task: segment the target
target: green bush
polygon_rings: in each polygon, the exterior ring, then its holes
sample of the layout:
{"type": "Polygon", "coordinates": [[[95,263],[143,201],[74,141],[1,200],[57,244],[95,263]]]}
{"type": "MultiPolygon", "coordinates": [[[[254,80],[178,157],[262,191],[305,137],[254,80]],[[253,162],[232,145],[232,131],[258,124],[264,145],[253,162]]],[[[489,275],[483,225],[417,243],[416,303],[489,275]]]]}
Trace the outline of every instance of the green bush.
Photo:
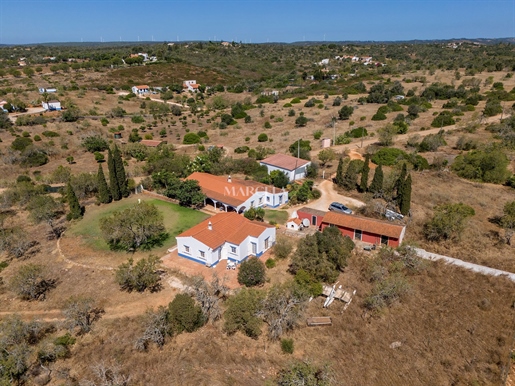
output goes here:
{"type": "Polygon", "coordinates": [[[319,130],[318,130],[313,133],[313,135],[315,140],[319,140],[323,134],[323,131],[319,130]]]}
{"type": "Polygon", "coordinates": [[[276,261],[272,258],[268,258],[265,263],[265,266],[269,269],[274,268],[276,265],[276,261]]]}
{"type": "Polygon", "coordinates": [[[292,104],[296,104],[301,103],[300,97],[299,99],[298,97],[293,99],[289,102],[292,104]]]}
{"type": "Polygon", "coordinates": [[[248,287],[260,285],[265,282],[265,267],[263,263],[256,257],[250,257],[240,265],[237,277],[239,283],[248,287]]]}
{"type": "Polygon", "coordinates": [[[371,159],[376,165],[391,166],[395,164],[401,160],[408,158],[408,154],[400,149],[394,148],[382,148],[377,152],[373,155],[371,159]]]}
{"type": "Polygon", "coordinates": [[[273,250],[274,256],[278,258],[279,259],[284,259],[288,257],[292,251],[293,249],[293,244],[291,240],[289,238],[285,237],[277,237],[275,245],[274,243],[273,250]]]}
{"type": "Polygon", "coordinates": [[[200,143],[201,139],[196,133],[187,133],[186,135],[185,133],[183,140],[183,144],[195,144],[200,143]]]}
{"type": "Polygon", "coordinates": [[[177,294],[173,300],[169,305],[168,310],[167,320],[172,330],[177,334],[184,332],[192,332],[203,326],[206,320],[203,314],[200,306],[196,305],[194,300],[188,294],[177,294]]]}
{"type": "Polygon", "coordinates": [[[386,120],[387,118],[388,117],[384,114],[385,113],[377,112],[372,116],[371,120],[376,121],[386,120]]]}
{"type": "Polygon", "coordinates": [[[251,149],[247,146],[240,146],[234,149],[234,151],[235,153],[240,154],[246,153],[251,149]]]}
{"type": "Polygon", "coordinates": [[[238,331],[240,331],[250,338],[257,339],[261,333],[262,320],[256,316],[256,315],[260,309],[264,295],[263,291],[259,291],[254,289],[247,289],[245,288],[230,297],[226,302],[227,308],[224,314],[224,330],[229,334],[233,334],[238,331]]]}
{"type": "Polygon", "coordinates": [[[258,142],[266,142],[268,141],[268,137],[267,134],[263,133],[258,136],[258,142]]]}
{"type": "Polygon", "coordinates": [[[11,147],[14,150],[22,151],[33,143],[33,140],[29,138],[25,137],[18,137],[12,142],[11,147]]]}
{"type": "Polygon", "coordinates": [[[122,290],[129,292],[135,291],[138,292],[143,292],[148,289],[151,292],[156,292],[161,289],[160,276],[156,269],[159,262],[159,258],[155,256],[151,256],[147,259],[143,258],[134,265],[134,260],[129,258],[128,262],[120,265],[115,272],[115,280],[122,290]]]}
{"type": "Polygon", "coordinates": [[[358,127],[346,132],[345,135],[350,138],[359,138],[368,136],[368,132],[366,128],[362,127],[358,127]]]}
{"type": "Polygon", "coordinates": [[[40,136],[39,135],[35,135],[34,137],[34,141],[38,142],[42,140],[40,136]]]}
{"type": "Polygon", "coordinates": [[[59,133],[52,131],[46,131],[42,132],[42,134],[43,136],[51,138],[52,137],[59,137],[60,135],[59,133]]]}
{"type": "Polygon", "coordinates": [[[510,175],[510,172],[506,169],[509,164],[509,160],[503,152],[496,148],[493,147],[486,150],[474,150],[464,155],[457,156],[452,166],[453,171],[455,171],[458,176],[468,179],[491,183],[502,184],[506,182],[510,175]]]}
{"type": "Polygon", "coordinates": [[[473,208],[467,205],[460,203],[454,204],[450,203],[448,204],[443,204],[435,207],[433,218],[424,225],[424,234],[427,240],[432,241],[437,241],[451,239],[459,239],[465,228],[467,218],[475,215],[475,212],[473,208]]]}
{"type": "Polygon", "coordinates": [[[285,339],[281,339],[281,349],[283,353],[292,354],[293,354],[294,350],[294,343],[293,339],[291,339],[283,338],[285,339]]]}
{"type": "Polygon", "coordinates": [[[87,137],[83,139],[82,144],[82,145],[87,151],[92,153],[97,152],[102,152],[108,149],[109,147],[107,140],[102,137],[98,135],[93,135],[87,137]]]}
{"type": "Polygon", "coordinates": [[[139,115],[135,115],[131,117],[131,122],[136,124],[140,124],[145,122],[145,118],[143,116],[139,115]]]}
{"type": "Polygon", "coordinates": [[[456,122],[453,118],[452,114],[450,112],[446,111],[442,111],[434,118],[431,124],[431,127],[437,128],[452,125],[454,125],[456,122]]]}

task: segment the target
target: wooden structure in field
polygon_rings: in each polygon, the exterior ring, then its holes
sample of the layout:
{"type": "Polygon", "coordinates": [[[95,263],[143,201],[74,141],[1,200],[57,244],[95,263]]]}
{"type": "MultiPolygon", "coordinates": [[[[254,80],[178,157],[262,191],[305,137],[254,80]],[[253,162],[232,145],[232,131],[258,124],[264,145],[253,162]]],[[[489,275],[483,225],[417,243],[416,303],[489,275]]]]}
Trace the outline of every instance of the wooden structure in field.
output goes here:
{"type": "Polygon", "coordinates": [[[308,326],[312,327],[319,326],[331,326],[332,322],[331,317],[311,317],[306,319],[307,325],[308,326]]]}

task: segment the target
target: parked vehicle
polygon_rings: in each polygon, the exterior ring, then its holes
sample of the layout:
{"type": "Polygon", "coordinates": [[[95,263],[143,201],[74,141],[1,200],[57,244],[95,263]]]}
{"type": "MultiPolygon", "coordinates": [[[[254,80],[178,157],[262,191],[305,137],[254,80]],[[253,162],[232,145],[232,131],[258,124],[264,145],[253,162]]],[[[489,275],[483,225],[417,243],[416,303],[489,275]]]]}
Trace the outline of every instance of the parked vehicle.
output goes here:
{"type": "Polygon", "coordinates": [[[352,210],[342,204],[337,202],[332,202],[334,203],[331,203],[328,209],[331,211],[339,212],[347,214],[352,214],[352,210]]]}

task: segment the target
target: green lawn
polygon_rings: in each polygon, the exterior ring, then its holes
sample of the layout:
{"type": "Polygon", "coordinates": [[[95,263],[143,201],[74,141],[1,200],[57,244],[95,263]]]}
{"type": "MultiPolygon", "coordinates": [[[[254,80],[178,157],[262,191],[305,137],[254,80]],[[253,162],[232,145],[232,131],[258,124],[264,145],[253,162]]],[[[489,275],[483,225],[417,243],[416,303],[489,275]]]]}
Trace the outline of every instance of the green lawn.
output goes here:
{"type": "Polygon", "coordinates": [[[283,225],[287,222],[288,218],[288,212],[283,210],[273,210],[265,209],[265,215],[264,220],[268,222],[273,221],[277,223],[278,224],[283,224],[283,225]]]}
{"type": "Polygon", "coordinates": [[[99,224],[101,218],[108,216],[114,212],[128,208],[137,203],[139,199],[153,204],[160,210],[164,217],[164,225],[170,236],[165,242],[163,246],[154,250],[153,253],[164,253],[167,248],[176,244],[175,236],[188,229],[209,217],[207,214],[171,203],[139,195],[141,196],[132,196],[126,199],[97,207],[89,207],[86,211],[84,218],[70,227],[67,233],[77,236],[82,236],[88,246],[97,250],[108,251],[109,247],[102,237],[99,224]]]}

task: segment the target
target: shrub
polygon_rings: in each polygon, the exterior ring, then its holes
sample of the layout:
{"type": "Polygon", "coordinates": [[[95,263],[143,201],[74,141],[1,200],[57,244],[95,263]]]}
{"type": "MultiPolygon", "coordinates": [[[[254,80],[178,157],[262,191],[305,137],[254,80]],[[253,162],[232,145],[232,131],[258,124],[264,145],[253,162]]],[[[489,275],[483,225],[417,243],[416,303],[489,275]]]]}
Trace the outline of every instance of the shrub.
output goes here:
{"type": "Polygon", "coordinates": [[[132,123],[139,124],[144,123],[145,121],[144,117],[140,115],[134,115],[133,117],[132,115],[131,121],[132,123]]]}
{"type": "Polygon", "coordinates": [[[141,259],[135,266],[133,259],[129,258],[128,262],[120,265],[117,269],[115,275],[115,281],[119,284],[121,289],[130,292],[134,291],[143,292],[148,289],[151,292],[155,292],[161,289],[160,276],[157,270],[157,265],[159,262],[159,258],[155,256],[151,256],[147,259],[141,259]]]}
{"type": "Polygon", "coordinates": [[[172,330],[177,334],[184,332],[192,332],[201,327],[205,322],[205,318],[199,305],[196,305],[194,300],[188,294],[177,294],[168,307],[168,311],[167,320],[170,325],[172,330]]]}
{"type": "Polygon", "coordinates": [[[350,138],[359,138],[368,136],[368,132],[366,128],[362,127],[358,127],[346,132],[345,135],[350,138]]]}
{"type": "Polygon", "coordinates": [[[319,130],[318,130],[313,133],[313,135],[315,140],[319,140],[323,134],[323,131],[319,130]]]}
{"type": "Polygon", "coordinates": [[[25,137],[18,137],[12,142],[11,147],[14,150],[22,151],[33,143],[32,139],[25,137]]]}
{"type": "Polygon", "coordinates": [[[229,297],[227,301],[227,308],[224,314],[224,330],[229,334],[233,334],[237,331],[240,331],[250,338],[257,339],[261,332],[262,320],[256,316],[260,308],[264,296],[263,292],[253,289],[248,289],[244,288],[233,296],[229,297]]]}
{"type": "Polygon", "coordinates": [[[44,273],[42,266],[33,264],[27,264],[20,267],[9,283],[9,288],[19,296],[22,300],[43,300],[48,290],[54,287],[55,281],[48,278],[44,273]]]}
{"type": "Polygon", "coordinates": [[[430,241],[435,241],[451,239],[458,239],[465,228],[465,222],[467,218],[476,214],[473,208],[467,205],[461,203],[451,204],[443,204],[435,207],[433,218],[424,225],[424,236],[430,241]]]}
{"type": "Polygon", "coordinates": [[[39,135],[35,135],[34,137],[34,141],[38,142],[42,140],[40,136],[39,135]]]}
{"type": "Polygon", "coordinates": [[[296,125],[301,127],[305,126],[308,122],[308,120],[304,115],[300,115],[302,116],[297,117],[295,121],[295,123],[296,125]]]}
{"type": "Polygon", "coordinates": [[[371,159],[376,165],[391,166],[403,159],[405,159],[408,157],[407,153],[399,149],[395,148],[382,148],[377,152],[373,155],[371,159]]]}
{"type": "Polygon", "coordinates": [[[97,135],[93,135],[85,138],[84,138],[82,142],[82,146],[89,152],[93,153],[98,152],[102,152],[108,149],[109,145],[107,141],[102,137],[97,135]]]}
{"type": "Polygon", "coordinates": [[[187,133],[186,135],[185,133],[183,140],[183,144],[195,144],[199,143],[201,139],[200,138],[197,133],[187,133]]]}
{"type": "Polygon", "coordinates": [[[275,256],[280,259],[284,259],[288,257],[292,251],[293,249],[293,244],[289,238],[285,237],[278,237],[275,244],[274,243],[273,250],[274,256],[275,256]]]}
{"type": "Polygon", "coordinates": [[[267,129],[268,129],[272,128],[272,126],[269,121],[266,121],[264,124],[264,128],[267,129]]]}
{"type": "Polygon", "coordinates": [[[437,128],[452,125],[454,125],[456,122],[453,118],[451,113],[447,111],[441,111],[433,120],[431,124],[431,127],[437,128]]]}
{"type": "Polygon", "coordinates": [[[266,268],[270,269],[275,267],[276,265],[276,261],[274,259],[270,258],[268,258],[265,263],[266,268]]]}
{"type": "Polygon", "coordinates": [[[386,120],[387,118],[387,116],[383,113],[378,111],[372,116],[371,120],[376,121],[386,120]]]}
{"type": "Polygon", "coordinates": [[[468,179],[500,184],[505,183],[510,174],[507,168],[509,161],[505,154],[498,149],[492,147],[486,150],[474,150],[464,155],[459,155],[452,164],[452,168],[458,176],[468,179]]]}
{"type": "Polygon", "coordinates": [[[435,134],[430,134],[424,137],[422,141],[419,145],[418,148],[420,152],[425,152],[429,151],[433,152],[437,150],[441,146],[443,146],[447,144],[443,136],[443,131],[439,132],[441,133],[435,134]]]}
{"type": "Polygon", "coordinates": [[[268,141],[268,137],[267,134],[263,133],[258,136],[258,142],[266,142],[268,141]]]}
{"type": "Polygon", "coordinates": [[[256,257],[250,257],[240,265],[237,277],[239,283],[248,287],[260,285],[265,282],[265,267],[263,263],[256,257]]]}
{"type": "Polygon", "coordinates": [[[46,137],[59,137],[60,135],[59,133],[52,131],[45,131],[41,133],[43,134],[42,135],[46,137]]]}
{"type": "Polygon", "coordinates": [[[293,99],[289,102],[292,104],[296,104],[301,103],[300,97],[299,99],[298,97],[293,99]]]}
{"type": "Polygon", "coordinates": [[[241,146],[234,149],[234,151],[235,153],[240,154],[246,153],[251,149],[247,146],[241,146]]]}
{"type": "Polygon", "coordinates": [[[281,339],[281,349],[283,353],[292,354],[293,354],[294,350],[294,343],[293,339],[291,339],[283,338],[285,339],[281,339]]]}

